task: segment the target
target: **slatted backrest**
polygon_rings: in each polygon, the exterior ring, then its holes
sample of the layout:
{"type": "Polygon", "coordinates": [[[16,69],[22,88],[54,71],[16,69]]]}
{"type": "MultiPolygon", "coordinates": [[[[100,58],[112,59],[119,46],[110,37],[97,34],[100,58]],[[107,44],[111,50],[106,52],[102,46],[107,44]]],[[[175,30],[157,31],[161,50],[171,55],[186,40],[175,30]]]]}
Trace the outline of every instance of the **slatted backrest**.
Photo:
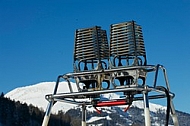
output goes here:
{"type": "Polygon", "coordinates": [[[84,67],[84,70],[89,70],[100,69],[102,66],[102,61],[103,63],[106,58],[108,61],[109,57],[109,49],[107,37],[106,31],[101,29],[101,27],[97,26],[95,26],[95,27],[83,29],[77,29],[75,33],[75,37],[74,54],[74,71],[82,71],[82,68],[80,67],[84,67]]]}
{"type": "Polygon", "coordinates": [[[112,24],[110,28],[110,57],[112,57],[113,61],[113,65],[116,66],[115,60],[118,59],[119,65],[118,66],[122,66],[121,60],[126,60],[127,65],[146,65],[146,54],[145,50],[144,43],[141,26],[137,25],[134,21],[129,21],[131,22],[127,22],[116,24],[112,24]],[[132,64],[131,61],[129,60],[133,60],[132,64]]]}

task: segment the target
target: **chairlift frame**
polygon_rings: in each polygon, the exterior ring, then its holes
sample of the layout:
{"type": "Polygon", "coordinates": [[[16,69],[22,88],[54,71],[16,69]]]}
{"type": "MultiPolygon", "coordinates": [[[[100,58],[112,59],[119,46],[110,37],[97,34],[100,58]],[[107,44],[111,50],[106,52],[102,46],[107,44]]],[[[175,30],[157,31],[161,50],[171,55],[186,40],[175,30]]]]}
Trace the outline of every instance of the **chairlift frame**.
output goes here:
{"type": "Polygon", "coordinates": [[[101,46],[108,46],[107,43],[106,32],[97,26],[92,28],[84,29],[77,30],[75,36],[74,61],[74,72],[58,76],[54,90],[52,94],[47,94],[45,97],[49,102],[43,121],[42,126],[47,126],[50,116],[53,105],[57,102],[62,102],[74,104],[82,106],[82,126],[86,126],[86,106],[93,106],[98,113],[101,111],[96,108],[98,107],[111,106],[128,105],[124,111],[128,110],[133,101],[144,100],[144,111],[145,125],[150,126],[151,124],[149,108],[149,100],[154,99],[167,98],[167,103],[166,118],[165,125],[167,126],[169,122],[169,116],[171,115],[173,122],[174,126],[179,126],[178,120],[176,114],[174,106],[172,101],[175,95],[170,90],[169,83],[165,67],[159,64],[155,65],[147,65],[145,48],[144,47],[144,42],[142,38],[142,28],[133,21],[129,21],[131,22],[127,22],[116,24],[111,25],[110,36],[109,58],[108,56],[103,48],[100,49],[101,46]],[[123,92],[122,98],[103,101],[98,97],[102,94],[111,93],[116,93],[119,92],[123,92]],[[115,51],[115,47],[121,47],[122,43],[119,43],[115,41],[117,39],[121,42],[125,43],[124,38],[123,34],[133,36],[133,37],[128,44],[129,45],[127,51],[122,48],[118,48],[117,52],[123,52],[116,54],[115,51]],[[57,93],[57,90],[60,85],[60,80],[61,78],[68,82],[68,86],[70,91],[69,93],[57,93]],[[131,64],[126,64],[126,66],[118,66],[114,63],[116,58],[120,63],[121,57],[126,57],[126,60],[131,58],[135,61],[131,64]],[[92,52],[95,51],[97,55],[92,56],[83,52],[87,50],[81,47],[77,48],[81,41],[88,44],[84,46],[90,45],[89,48],[92,52]],[[163,72],[165,82],[165,86],[160,86],[157,84],[158,74],[160,70],[163,72]],[[146,85],[146,75],[150,73],[154,73],[154,76],[152,85],[146,85]],[[78,92],[73,92],[71,84],[72,80],[75,80],[78,90],[78,92]],[[124,33],[120,34],[114,38],[116,32],[119,28],[119,32],[124,28],[128,28],[124,33]],[[91,67],[91,70],[88,70],[87,63],[96,64],[98,67],[91,67]],[[102,82],[106,81],[108,85],[107,88],[102,88],[102,82]],[[83,62],[85,68],[83,71],[80,67],[80,62],[83,62]],[[88,84],[88,86],[81,88],[79,84],[81,83],[88,84]],[[120,85],[115,84],[114,82],[117,78],[120,81],[120,85]],[[139,78],[143,80],[143,84],[138,84],[138,80],[139,78]],[[82,34],[85,30],[85,35],[84,39],[79,38],[84,35],[82,34]],[[108,65],[108,68],[103,67],[102,63],[108,65]],[[90,99],[86,101],[81,101],[78,99],[90,99]],[[108,59],[109,65],[103,62],[108,59]],[[144,57],[142,64],[142,59],[138,56],[144,57]],[[127,81],[127,84],[124,84],[123,81],[127,81]],[[136,31],[138,32],[138,36],[136,36],[136,31]],[[92,37],[94,33],[96,37],[92,37]],[[128,82],[127,80],[133,78],[128,82]],[[112,62],[110,60],[112,56],[112,62]],[[140,93],[143,96],[139,96],[140,93]],[[94,85],[90,87],[89,85],[94,85]]]}

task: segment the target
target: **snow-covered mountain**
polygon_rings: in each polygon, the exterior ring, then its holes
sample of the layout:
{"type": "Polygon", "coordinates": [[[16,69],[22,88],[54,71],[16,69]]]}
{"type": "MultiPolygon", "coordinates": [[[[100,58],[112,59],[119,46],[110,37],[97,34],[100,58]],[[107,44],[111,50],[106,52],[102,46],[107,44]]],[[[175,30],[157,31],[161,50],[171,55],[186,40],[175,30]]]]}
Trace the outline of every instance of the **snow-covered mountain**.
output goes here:
{"type": "MultiPolygon", "coordinates": [[[[55,82],[42,82],[40,83],[28,86],[22,87],[17,88],[5,94],[5,97],[7,97],[13,100],[22,102],[23,103],[31,104],[38,107],[44,109],[42,110],[46,110],[46,106],[48,105],[48,101],[45,99],[45,95],[50,94],[53,92],[55,84],[55,82]]],[[[67,103],[59,102],[53,106],[52,112],[55,113],[59,111],[59,110],[66,111],[72,108],[76,107],[76,105],[71,104],[67,103]]],[[[60,92],[64,93],[69,92],[69,88],[68,87],[67,82],[60,82],[58,90],[58,94],[60,92]]],[[[155,112],[159,109],[165,109],[165,107],[163,106],[151,103],[150,104],[150,111],[155,112]]],[[[106,94],[102,95],[102,97],[110,99],[119,98],[119,95],[115,93],[108,93],[110,94],[106,94]]],[[[137,101],[133,102],[132,106],[137,107],[141,109],[143,109],[143,103],[140,101],[137,101]]],[[[76,85],[75,83],[71,83],[73,90],[73,91],[77,91],[76,85]]],[[[124,107],[126,106],[121,106],[124,107]]],[[[91,111],[90,109],[89,111],[91,111]]]]}
{"type": "MultiPolygon", "coordinates": [[[[8,93],[4,96],[16,101],[20,101],[22,103],[32,104],[33,105],[43,109],[45,111],[48,104],[48,102],[45,98],[45,95],[50,94],[54,91],[55,82],[42,82],[40,83],[24,87],[20,87],[13,90],[8,93]]],[[[131,120],[138,119],[137,121],[143,120],[143,118],[139,116],[143,116],[144,112],[143,111],[143,102],[141,101],[135,101],[127,113],[123,112],[123,109],[127,106],[111,107],[105,107],[101,108],[102,114],[104,115],[97,115],[93,113],[96,113],[94,108],[90,106],[87,107],[87,123],[90,124],[96,122],[96,124],[101,124],[103,120],[110,120],[112,123],[114,119],[117,115],[117,119],[121,117],[125,117],[120,119],[121,122],[125,121],[129,124],[133,124],[131,120]]],[[[73,116],[76,116],[76,110],[78,114],[79,117],[80,115],[81,107],[77,106],[73,104],[65,103],[61,102],[57,102],[53,107],[52,109],[52,113],[56,113],[60,110],[71,113],[72,115],[73,111],[75,111],[73,116]]],[[[166,107],[159,105],[151,103],[150,104],[151,118],[157,120],[158,120],[158,116],[155,116],[158,111],[162,113],[162,114],[166,112],[165,111],[166,107]]],[[[60,82],[58,90],[58,93],[69,92],[69,88],[68,87],[67,82],[60,82]]],[[[118,94],[114,93],[108,93],[110,94],[106,94],[102,95],[102,98],[113,99],[119,98],[120,97],[118,94]]],[[[71,83],[72,87],[74,91],[77,91],[76,85],[75,83],[71,83]]],[[[155,120],[154,126],[160,125],[155,120]]]]}
{"type": "MultiPolygon", "coordinates": [[[[53,92],[55,84],[55,82],[42,82],[40,83],[28,86],[22,87],[17,88],[11,91],[6,94],[5,93],[5,97],[7,97],[11,99],[16,101],[20,101],[22,103],[27,103],[28,105],[31,104],[38,107],[44,109],[42,110],[46,110],[47,104],[48,106],[48,102],[45,98],[45,95],[50,94],[53,92]]],[[[59,102],[55,104],[52,110],[52,113],[55,113],[59,111],[57,110],[61,110],[66,111],[74,107],[75,107],[75,105],[66,103],[61,103],[59,102]]],[[[58,92],[64,91],[62,92],[68,92],[69,90],[67,86],[66,82],[61,82],[59,88],[58,87],[58,92]]],[[[76,91],[76,86],[73,86],[74,91],[76,91]]],[[[72,85],[74,85],[73,82],[72,85]]]]}

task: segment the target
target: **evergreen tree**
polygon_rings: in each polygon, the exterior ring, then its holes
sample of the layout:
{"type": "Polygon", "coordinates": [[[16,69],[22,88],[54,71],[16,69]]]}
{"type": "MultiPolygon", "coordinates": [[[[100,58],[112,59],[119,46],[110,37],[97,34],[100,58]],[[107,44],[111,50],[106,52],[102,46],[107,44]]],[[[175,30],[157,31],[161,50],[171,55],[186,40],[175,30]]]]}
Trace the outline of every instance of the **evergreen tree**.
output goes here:
{"type": "Polygon", "coordinates": [[[4,93],[2,92],[0,96],[0,97],[4,97],[4,93]]]}
{"type": "Polygon", "coordinates": [[[4,97],[0,97],[0,122],[3,124],[7,123],[5,122],[6,118],[6,114],[7,116],[5,109],[5,107],[7,103],[5,98],[4,97]]]}

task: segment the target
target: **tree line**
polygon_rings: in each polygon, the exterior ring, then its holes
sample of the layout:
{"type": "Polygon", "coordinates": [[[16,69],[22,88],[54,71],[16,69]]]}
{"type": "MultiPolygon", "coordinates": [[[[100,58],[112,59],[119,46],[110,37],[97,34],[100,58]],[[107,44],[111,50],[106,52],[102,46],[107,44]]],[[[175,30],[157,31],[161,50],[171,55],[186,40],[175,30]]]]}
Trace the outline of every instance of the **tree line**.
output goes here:
{"type": "MultiPolygon", "coordinates": [[[[26,103],[21,103],[18,101],[13,101],[8,98],[4,97],[4,95],[5,94],[1,93],[0,100],[0,125],[5,126],[41,126],[45,112],[37,107],[34,106],[30,104],[31,105],[27,105],[26,103]]],[[[52,114],[49,122],[49,126],[71,126],[71,122],[72,122],[70,115],[65,113],[61,111],[59,111],[58,114],[52,114]]]]}

